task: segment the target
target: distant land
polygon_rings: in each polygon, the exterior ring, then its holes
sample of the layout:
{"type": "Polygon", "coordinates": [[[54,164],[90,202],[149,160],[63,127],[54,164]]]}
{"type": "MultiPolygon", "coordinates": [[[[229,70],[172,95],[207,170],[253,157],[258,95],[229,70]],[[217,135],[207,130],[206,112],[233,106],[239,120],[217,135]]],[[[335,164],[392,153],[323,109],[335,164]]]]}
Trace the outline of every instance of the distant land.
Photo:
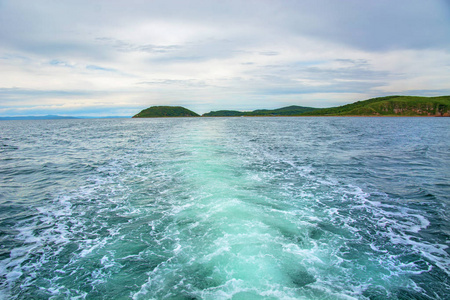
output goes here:
{"type": "Polygon", "coordinates": [[[132,117],[135,118],[148,118],[169,117],[198,117],[200,116],[196,113],[183,107],[179,106],[153,106],[143,110],[137,114],[132,117]]]}
{"type": "Polygon", "coordinates": [[[337,107],[319,109],[310,107],[292,106],[271,110],[257,110],[249,112],[245,112],[230,110],[213,111],[202,115],[208,117],[243,116],[446,116],[450,116],[450,96],[429,97],[407,96],[387,96],[385,97],[380,97],[357,102],[337,107]]]}
{"type": "MultiPolygon", "coordinates": [[[[209,112],[202,115],[202,117],[238,117],[277,116],[425,116],[450,117],[450,96],[427,97],[413,96],[387,96],[385,97],[378,97],[341,106],[328,108],[318,108],[298,106],[294,105],[275,109],[260,109],[252,111],[222,110],[209,112]]],[[[199,114],[180,106],[153,106],[143,110],[132,117],[135,118],[186,117],[199,117],[199,114]]],[[[129,118],[129,116],[112,116],[100,117],[45,115],[47,116],[30,116],[0,117],[0,120],[47,120],[62,119],[129,118]]]]}
{"type": "Polygon", "coordinates": [[[228,116],[293,116],[300,115],[307,112],[312,112],[318,110],[317,108],[297,106],[293,105],[294,106],[290,106],[277,109],[270,110],[266,109],[261,109],[248,112],[244,112],[232,110],[228,110],[212,111],[208,113],[201,115],[205,117],[228,116]]]}
{"type": "Polygon", "coordinates": [[[5,120],[48,120],[69,119],[101,119],[120,118],[131,118],[128,116],[113,116],[97,117],[79,116],[75,117],[71,116],[48,115],[47,115],[43,116],[24,116],[4,117],[0,117],[0,121],[5,120]]]}
{"type": "Polygon", "coordinates": [[[43,120],[62,119],[78,119],[78,117],[65,116],[51,115],[46,115],[44,116],[25,116],[7,117],[0,117],[0,120],[43,120]]]}
{"type": "Polygon", "coordinates": [[[303,116],[443,116],[450,117],[450,96],[429,97],[407,96],[386,96],[353,103],[337,107],[327,108],[304,113],[303,116]]]}

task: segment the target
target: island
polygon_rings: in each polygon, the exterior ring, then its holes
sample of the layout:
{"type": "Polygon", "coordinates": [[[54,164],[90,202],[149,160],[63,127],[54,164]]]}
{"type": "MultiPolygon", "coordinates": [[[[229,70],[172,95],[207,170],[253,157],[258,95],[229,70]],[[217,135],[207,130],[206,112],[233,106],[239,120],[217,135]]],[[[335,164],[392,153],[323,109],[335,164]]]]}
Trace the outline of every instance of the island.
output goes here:
{"type": "Polygon", "coordinates": [[[213,111],[206,113],[201,116],[205,117],[218,117],[231,116],[235,117],[242,116],[297,116],[307,112],[312,112],[318,110],[317,108],[307,107],[293,105],[291,106],[285,107],[277,109],[262,109],[251,111],[244,112],[240,111],[230,110],[225,110],[213,111]]]}
{"type": "Polygon", "coordinates": [[[153,106],[143,110],[137,114],[132,117],[133,118],[150,118],[171,117],[198,117],[200,116],[196,113],[183,107],[179,106],[153,106]]]}
{"type": "MultiPolygon", "coordinates": [[[[250,111],[224,110],[213,111],[203,114],[202,117],[258,117],[265,116],[269,117],[286,116],[425,116],[450,117],[450,96],[425,97],[415,96],[400,96],[396,95],[392,96],[379,97],[331,108],[318,108],[298,106],[294,105],[275,109],[261,109],[250,111]]],[[[180,106],[152,106],[136,114],[133,118],[149,118],[172,117],[199,117],[200,115],[190,110],[180,106]]]]}
{"type": "Polygon", "coordinates": [[[225,110],[213,111],[203,114],[204,117],[227,117],[250,116],[439,116],[450,116],[450,96],[429,97],[409,96],[395,96],[378,97],[337,107],[325,108],[318,108],[295,106],[290,106],[272,110],[262,109],[244,112],[245,111],[225,110]]]}
{"type": "Polygon", "coordinates": [[[450,96],[427,97],[411,96],[387,96],[385,97],[379,97],[353,103],[337,107],[327,108],[304,113],[303,116],[423,116],[450,117],[450,96]]]}

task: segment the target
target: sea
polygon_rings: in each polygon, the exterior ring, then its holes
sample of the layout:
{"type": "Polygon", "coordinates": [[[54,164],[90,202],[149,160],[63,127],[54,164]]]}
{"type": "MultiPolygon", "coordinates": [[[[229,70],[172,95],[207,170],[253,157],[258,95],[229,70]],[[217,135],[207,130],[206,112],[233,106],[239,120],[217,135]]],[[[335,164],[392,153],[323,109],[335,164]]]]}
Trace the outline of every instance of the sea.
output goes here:
{"type": "Polygon", "coordinates": [[[243,299],[450,299],[450,118],[365,117],[240,117],[236,118],[198,118],[23,120],[0,122],[0,299],[243,299]]]}

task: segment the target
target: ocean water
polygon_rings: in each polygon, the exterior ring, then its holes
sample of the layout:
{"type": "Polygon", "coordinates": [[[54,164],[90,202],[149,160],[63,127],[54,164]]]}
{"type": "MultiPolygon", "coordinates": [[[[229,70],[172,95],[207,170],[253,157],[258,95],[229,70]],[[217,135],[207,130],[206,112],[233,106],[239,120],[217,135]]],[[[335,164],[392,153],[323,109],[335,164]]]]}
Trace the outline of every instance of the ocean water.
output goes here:
{"type": "Polygon", "coordinates": [[[450,291],[450,118],[210,118],[0,121],[0,299],[344,299],[449,299],[450,291]]]}

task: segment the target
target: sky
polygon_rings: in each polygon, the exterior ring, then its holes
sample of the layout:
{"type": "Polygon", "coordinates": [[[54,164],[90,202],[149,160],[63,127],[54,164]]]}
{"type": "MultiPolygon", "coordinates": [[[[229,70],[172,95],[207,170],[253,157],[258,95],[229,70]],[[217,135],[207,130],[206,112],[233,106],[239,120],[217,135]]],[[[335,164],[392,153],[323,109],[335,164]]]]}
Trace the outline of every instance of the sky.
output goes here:
{"type": "Polygon", "coordinates": [[[317,107],[331,107],[385,95],[408,95],[427,96],[450,95],[450,0],[444,0],[277,0],[194,0],[190,1],[158,0],[95,1],[91,0],[0,0],[0,116],[46,115],[51,114],[78,116],[131,116],[152,105],[180,105],[199,113],[225,109],[250,110],[295,105],[317,107]]]}

